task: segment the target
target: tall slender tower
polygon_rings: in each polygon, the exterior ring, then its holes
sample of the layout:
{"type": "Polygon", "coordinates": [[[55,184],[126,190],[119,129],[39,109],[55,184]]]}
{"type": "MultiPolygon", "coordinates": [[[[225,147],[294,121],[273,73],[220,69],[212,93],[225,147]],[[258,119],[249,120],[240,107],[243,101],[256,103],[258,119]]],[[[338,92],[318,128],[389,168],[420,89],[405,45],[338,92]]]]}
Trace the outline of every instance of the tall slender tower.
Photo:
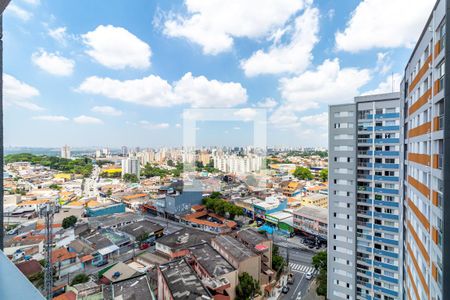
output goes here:
{"type": "Polygon", "coordinates": [[[450,198],[450,168],[447,160],[450,156],[450,108],[449,79],[450,65],[447,61],[449,38],[447,32],[449,1],[441,0],[436,3],[406,66],[402,89],[402,95],[405,159],[403,196],[405,213],[404,228],[404,280],[405,299],[428,299],[439,300],[450,299],[450,198]]]}
{"type": "Polygon", "coordinates": [[[400,192],[401,188],[401,165],[400,96],[398,92],[385,94],[356,97],[354,104],[330,106],[329,163],[329,189],[328,288],[328,299],[401,299],[402,249],[402,209],[400,192]]]}

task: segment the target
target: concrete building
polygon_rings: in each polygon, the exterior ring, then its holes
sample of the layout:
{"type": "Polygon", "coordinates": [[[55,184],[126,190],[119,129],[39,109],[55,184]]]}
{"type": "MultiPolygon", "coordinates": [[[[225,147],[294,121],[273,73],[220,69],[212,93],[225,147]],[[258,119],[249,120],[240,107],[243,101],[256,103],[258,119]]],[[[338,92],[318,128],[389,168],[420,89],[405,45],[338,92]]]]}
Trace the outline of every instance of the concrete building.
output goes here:
{"type": "Polygon", "coordinates": [[[320,239],[325,240],[327,239],[328,225],[328,209],[314,206],[303,206],[293,212],[294,217],[293,218],[294,227],[299,230],[307,234],[309,234],[320,239]]]}
{"type": "Polygon", "coordinates": [[[313,194],[305,196],[301,198],[301,204],[304,206],[314,206],[323,208],[327,208],[328,206],[328,196],[323,194],[315,193],[317,194],[313,194]]]}
{"type": "Polygon", "coordinates": [[[215,300],[217,299],[216,295],[221,295],[220,299],[235,299],[235,290],[238,283],[238,271],[213,248],[207,243],[197,245],[189,248],[189,262],[203,283],[207,288],[215,293],[215,300]]]}
{"type": "Polygon", "coordinates": [[[166,235],[156,240],[156,244],[155,249],[165,257],[172,259],[182,257],[188,254],[189,252],[188,248],[193,246],[199,244],[210,242],[214,235],[209,233],[189,228],[186,227],[168,235],[166,235]]]}
{"type": "Polygon", "coordinates": [[[402,294],[402,243],[402,233],[401,228],[403,212],[400,199],[401,181],[401,151],[400,110],[399,93],[355,97],[355,103],[330,106],[329,117],[329,218],[328,245],[328,299],[400,299],[402,294]]]}
{"type": "Polygon", "coordinates": [[[213,156],[214,168],[218,169],[223,172],[233,173],[240,174],[249,173],[261,170],[263,163],[263,159],[261,156],[253,155],[243,156],[245,157],[234,155],[217,155],[213,156]]]}
{"type": "Polygon", "coordinates": [[[238,274],[240,275],[246,272],[256,280],[260,281],[261,260],[261,256],[255,253],[242,243],[230,236],[226,235],[219,235],[211,240],[212,247],[220,253],[232,266],[238,270],[238,274]]]}
{"type": "Polygon", "coordinates": [[[66,145],[61,148],[61,158],[70,159],[71,157],[71,148],[67,145],[66,145]]]}
{"type": "Polygon", "coordinates": [[[138,159],[137,158],[133,158],[129,157],[131,158],[122,159],[122,177],[126,174],[133,174],[137,176],[139,179],[140,173],[140,163],[138,159]]]}
{"type": "Polygon", "coordinates": [[[449,8],[449,1],[439,0],[435,5],[407,64],[401,88],[401,104],[404,110],[402,124],[404,128],[404,155],[405,161],[403,177],[404,217],[404,254],[403,271],[404,299],[432,299],[441,300],[450,298],[450,218],[444,216],[450,212],[450,201],[448,201],[450,190],[450,168],[445,163],[450,154],[450,148],[447,143],[450,137],[450,119],[446,116],[450,115],[450,108],[448,100],[450,96],[446,87],[450,85],[449,78],[446,74],[450,74],[449,65],[445,60],[449,53],[449,37],[446,33],[447,21],[446,12],[449,8]]]}
{"type": "Polygon", "coordinates": [[[171,261],[158,267],[158,300],[195,299],[213,299],[211,294],[191,267],[184,258],[171,261]]]}

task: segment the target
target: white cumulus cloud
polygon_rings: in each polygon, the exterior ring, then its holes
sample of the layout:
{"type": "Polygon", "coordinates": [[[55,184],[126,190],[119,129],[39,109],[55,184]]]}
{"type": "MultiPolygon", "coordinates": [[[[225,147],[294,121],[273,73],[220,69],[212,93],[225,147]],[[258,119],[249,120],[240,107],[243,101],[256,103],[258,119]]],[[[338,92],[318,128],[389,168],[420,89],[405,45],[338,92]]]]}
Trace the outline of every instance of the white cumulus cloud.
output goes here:
{"type": "Polygon", "coordinates": [[[171,126],[167,123],[152,123],[148,121],[144,120],[142,120],[138,123],[142,126],[142,128],[150,130],[159,129],[165,129],[170,127],[171,126]]]}
{"type": "Polygon", "coordinates": [[[32,54],[32,62],[37,66],[43,70],[53,75],[60,76],[68,76],[72,74],[75,66],[75,62],[73,60],[66,58],[62,56],[58,53],[49,53],[42,49],[32,54]]]}
{"type": "Polygon", "coordinates": [[[124,69],[128,67],[138,69],[147,69],[150,65],[151,49],[149,45],[124,28],[110,25],[100,25],[94,30],[82,35],[82,42],[88,47],[87,54],[97,62],[106,67],[113,69],[124,69]]]}
{"type": "Polygon", "coordinates": [[[314,70],[307,71],[300,75],[295,77],[281,79],[279,88],[283,98],[286,100],[285,105],[289,106],[292,110],[301,111],[319,107],[319,104],[328,104],[339,103],[349,101],[355,96],[360,94],[359,90],[371,80],[370,69],[345,68],[341,68],[338,58],[331,60],[327,59],[314,70]]]}
{"type": "Polygon", "coordinates": [[[402,74],[398,73],[394,73],[394,74],[387,76],[384,81],[380,82],[378,86],[375,89],[364,92],[363,95],[380,94],[384,93],[399,92],[400,86],[400,84],[403,78],[402,74]]]}
{"type": "Polygon", "coordinates": [[[260,108],[264,108],[271,109],[278,105],[277,101],[272,98],[269,97],[264,99],[263,100],[256,103],[256,106],[260,108]]]}
{"type": "Polygon", "coordinates": [[[64,116],[58,115],[43,115],[41,116],[35,116],[31,118],[34,120],[46,121],[53,122],[62,122],[67,121],[70,119],[64,116]]]}
{"type": "Polygon", "coordinates": [[[73,118],[73,120],[75,123],[82,124],[103,124],[103,122],[102,120],[97,118],[84,115],[80,115],[80,116],[73,118]]]}
{"type": "Polygon", "coordinates": [[[32,98],[39,96],[40,94],[39,90],[32,86],[20,81],[11,75],[4,73],[3,76],[3,92],[4,102],[6,106],[12,106],[21,107],[30,110],[36,111],[43,110],[43,108],[32,101],[32,98]]]}
{"type": "Polygon", "coordinates": [[[345,29],[336,33],[335,37],[337,49],[352,52],[356,52],[376,48],[412,47],[417,40],[436,1],[434,0],[363,0],[358,5],[351,15],[345,29]]]}
{"type": "Polygon", "coordinates": [[[223,82],[216,80],[210,80],[204,76],[195,77],[189,71],[178,81],[174,83],[174,93],[180,102],[187,103],[194,107],[232,107],[247,102],[247,93],[240,83],[230,82],[223,82]]]}
{"type": "Polygon", "coordinates": [[[67,32],[67,28],[65,27],[56,27],[58,28],[48,29],[48,34],[49,36],[60,44],[64,46],[67,44],[67,39],[69,38],[69,34],[67,32]]]}
{"type": "MultiPolygon", "coordinates": [[[[273,44],[268,51],[258,50],[248,59],[241,61],[241,67],[247,76],[254,76],[263,74],[296,73],[301,73],[309,66],[312,59],[312,52],[314,45],[318,42],[319,18],[319,10],[316,8],[307,8],[302,15],[298,16],[295,20],[289,43],[278,43],[280,37],[276,38],[273,44]]],[[[286,34],[289,30],[284,30],[281,35],[286,34]]]]}
{"type": "Polygon", "coordinates": [[[230,50],[233,44],[234,38],[257,38],[265,36],[286,23],[291,16],[304,7],[305,3],[311,0],[277,0],[276,6],[272,0],[229,0],[225,1],[219,0],[185,0],[184,2],[187,9],[187,14],[178,14],[170,13],[163,21],[164,32],[167,36],[184,38],[201,46],[205,54],[216,54],[230,50]]]}
{"type": "Polygon", "coordinates": [[[86,93],[100,95],[110,98],[132,103],[149,106],[158,107],[162,107],[171,106],[177,103],[173,93],[171,85],[166,81],[158,76],[152,75],[140,79],[128,80],[122,81],[105,77],[105,78],[94,76],[86,78],[81,84],[78,90],[86,93]]]}
{"type": "Polygon", "coordinates": [[[203,76],[194,77],[190,72],[184,75],[181,79],[171,84],[158,76],[150,75],[141,79],[127,80],[122,81],[109,78],[103,78],[94,76],[86,78],[77,89],[81,92],[92,94],[101,95],[110,98],[137,104],[155,107],[168,107],[181,104],[188,104],[194,107],[230,107],[247,102],[247,93],[240,83],[228,82],[223,82],[215,80],[210,80],[203,76]]]}
{"type": "Polygon", "coordinates": [[[122,111],[110,106],[94,106],[91,110],[94,112],[100,113],[106,115],[114,116],[118,116],[122,115],[122,111]]]}
{"type": "Polygon", "coordinates": [[[15,4],[16,3],[10,3],[7,7],[5,12],[13,14],[15,16],[23,21],[28,21],[33,15],[32,13],[15,4]]]}
{"type": "Polygon", "coordinates": [[[243,108],[238,110],[233,113],[236,117],[240,118],[244,121],[249,121],[254,120],[256,115],[257,115],[257,111],[255,109],[251,108],[243,108]]]}

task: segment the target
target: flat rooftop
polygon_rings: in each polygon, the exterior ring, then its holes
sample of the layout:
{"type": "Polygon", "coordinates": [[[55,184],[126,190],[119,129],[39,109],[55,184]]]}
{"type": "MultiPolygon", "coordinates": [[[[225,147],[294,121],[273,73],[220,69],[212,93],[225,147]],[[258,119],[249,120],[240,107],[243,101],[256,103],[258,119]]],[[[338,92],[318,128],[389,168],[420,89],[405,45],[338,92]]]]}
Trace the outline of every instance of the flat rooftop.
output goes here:
{"type": "Polygon", "coordinates": [[[153,294],[148,277],[145,275],[135,277],[108,285],[104,285],[103,292],[103,299],[108,300],[113,300],[117,299],[126,300],[144,300],[153,299],[153,294]]]}
{"type": "Polygon", "coordinates": [[[323,223],[328,223],[328,209],[314,206],[303,206],[298,209],[294,211],[294,214],[301,215],[308,218],[315,220],[318,220],[323,223]]]}
{"type": "Polygon", "coordinates": [[[189,264],[183,259],[177,259],[160,266],[160,270],[163,275],[169,289],[172,295],[173,299],[212,299],[211,295],[206,288],[205,288],[195,272],[189,264]]]}
{"type": "Polygon", "coordinates": [[[88,219],[89,225],[90,227],[95,229],[99,227],[105,228],[106,227],[110,227],[123,223],[134,222],[140,219],[142,219],[142,217],[136,214],[127,212],[125,213],[118,213],[113,216],[108,215],[104,216],[94,217],[89,217],[88,219]]]}
{"type": "Polygon", "coordinates": [[[207,243],[197,245],[189,248],[190,253],[194,256],[201,266],[208,272],[211,277],[216,277],[224,275],[230,273],[236,269],[216,251],[212,246],[207,243]]]}
{"type": "Polygon", "coordinates": [[[206,232],[189,228],[184,228],[171,234],[163,236],[164,237],[159,238],[156,242],[166,246],[174,250],[186,249],[195,245],[201,244],[206,242],[210,242],[214,235],[206,232]]]}
{"type": "Polygon", "coordinates": [[[253,246],[257,246],[256,245],[266,241],[269,240],[266,234],[262,234],[258,232],[253,228],[245,228],[247,229],[240,230],[237,235],[238,235],[239,239],[240,239],[253,246]]]}
{"type": "Polygon", "coordinates": [[[137,237],[145,233],[152,233],[160,231],[165,229],[163,227],[147,220],[142,220],[125,226],[120,228],[119,230],[135,237],[137,237]]]}
{"type": "Polygon", "coordinates": [[[219,235],[221,236],[217,236],[214,240],[217,244],[238,261],[243,261],[251,257],[258,255],[253,252],[247,247],[244,244],[232,237],[227,235],[219,235]]]}

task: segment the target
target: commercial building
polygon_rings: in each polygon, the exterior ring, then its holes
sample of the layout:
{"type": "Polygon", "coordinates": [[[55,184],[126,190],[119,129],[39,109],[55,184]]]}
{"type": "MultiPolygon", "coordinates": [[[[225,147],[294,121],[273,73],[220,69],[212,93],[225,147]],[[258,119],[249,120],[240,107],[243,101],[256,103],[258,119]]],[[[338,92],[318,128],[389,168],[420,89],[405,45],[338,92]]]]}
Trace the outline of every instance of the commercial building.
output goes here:
{"type": "Polygon", "coordinates": [[[402,158],[400,152],[402,133],[400,129],[400,93],[355,97],[355,103],[329,106],[329,214],[328,247],[328,299],[400,299],[402,294],[402,229],[402,210],[400,194],[401,186],[401,168],[402,158]]]}
{"type": "Polygon", "coordinates": [[[294,227],[302,232],[317,238],[318,239],[327,240],[328,224],[328,209],[324,208],[312,206],[303,206],[293,212],[293,219],[294,227]]]}
{"type": "Polygon", "coordinates": [[[402,193],[404,212],[404,244],[403,277],[405,299],[432,299],[441,300],[450,298],[450,218],[444,216],[450,212],[450,201],[448,201],[450,190],[450,168],[445,163],[450,154],[449,140],[450,136],[450,112],[448,87],[450,83],[448,77],[450,65],[445,61],[449,54],[449,38],[446,34],[447,21],[446,13],[449,8],[449,1],[438,0],[407,63],[401,89],[401,104],[403,108],[404,146],[404,188],[402,193]]]}
{"type": "Polygon", "coordinates": [[[253,204],[254,208],[254,215],[257,220],[265,220],[267,214],[270,214],[281,211],[287,208],[287,199],[285,196],[273,195],[274,196],[267,197],[266,196],[265,201],[259,202],[253,204]]]}

